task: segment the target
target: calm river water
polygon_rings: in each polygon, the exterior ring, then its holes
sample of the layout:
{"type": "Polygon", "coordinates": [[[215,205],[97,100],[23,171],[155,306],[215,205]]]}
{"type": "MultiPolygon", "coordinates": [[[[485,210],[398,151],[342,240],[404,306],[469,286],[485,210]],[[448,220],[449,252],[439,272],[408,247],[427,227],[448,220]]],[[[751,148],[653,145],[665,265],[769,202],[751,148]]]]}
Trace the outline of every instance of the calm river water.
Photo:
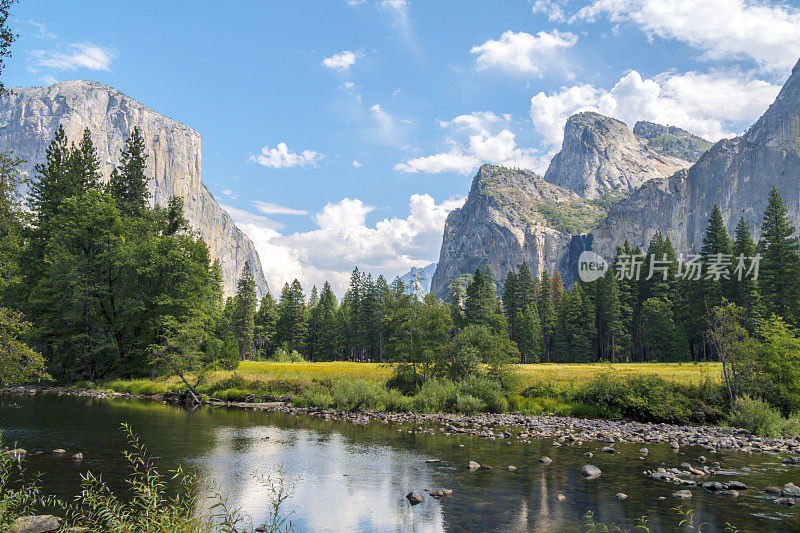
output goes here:
{"type": "Polygon", "coordinates": [[[191,411],[154,402],[37,395],[3,397],[4,403],[15,402],[18,407],[0,406],[0,429],[6,444],[46,452],[26,458],[27,469],[40,472],[47,492],[70,498],[79,489],[81,471],[100,473],[113,487],[120,488],[127,469],[121,453],[126,441],[119,424],[127,421],[142,438],[162,471],[182,465],[195,467],[235,504],[258,521],[268,514],[268,495],[255,476],[282,473],[295,486],[289,505],[296,531],[366,532],[405,531],[527,531],[546,532],[585,531],[585,513],[592,510],[597,521],[635,525],[636,518],[647,516],[650,531],[686,531],[677,526],[680,518],[673,508],[680,502],[671,496],[679,487],[643,477],[642,470],[677,466],[702,454],[720,463],[730,476],[715,476],[713,480],[737,479],[751,488],[737,498],[709,493],[696,487],[688,506],[696,511],[697,523],[706,522],[703,532],[724,531],[728,522],[742,531],[800,531],[800,508],[782,508],[760,490],[769,485],[800,484],[800,467],[784,466],[778,456],[712,453],[702,449],[683,448],[677,454],[664,445],[649,446],[651,454],[643,461],[639,459],[639,445],[616,444],[619,454],[599,454],[600,443],[554,448],[549,440],[525,444],[456,436],[448,437],[409,433],[411,427],[373,422],[363,425],[237,409],[209,408],[191,411]],[[424,494],[425,489],[452,488],[454,495],[441,501],[425,496],[425,502],[412,508],[404,497],[411,490],[424,494]],[[588,461],[603,469],[600,479],[584,480],[579,470],[588,461]],[[469,460],[493,466],[493,470],[466,471],[469,460]],[[538,460],[543,454],[552,457],[553,463],[544,467],[538,460]],[[77,464],[68,456],[81,451],[86,458],[77,464]],[[55,448],[66,448],[67,456],[55,456],[49,452],[55,448]],[[614,494],[624,492],[630,497],[622,502],[614,494]],[[582,456],[585,451],[596,452],[591,461],[582,456]],[[566,495],[566,502],[557,502],[558,493],[566,495]],[[439,463],[426,464],[426,459],[440,459],[439,463]],[[518,467],[516,471],[506,470],[510,463],[518,467]]]}

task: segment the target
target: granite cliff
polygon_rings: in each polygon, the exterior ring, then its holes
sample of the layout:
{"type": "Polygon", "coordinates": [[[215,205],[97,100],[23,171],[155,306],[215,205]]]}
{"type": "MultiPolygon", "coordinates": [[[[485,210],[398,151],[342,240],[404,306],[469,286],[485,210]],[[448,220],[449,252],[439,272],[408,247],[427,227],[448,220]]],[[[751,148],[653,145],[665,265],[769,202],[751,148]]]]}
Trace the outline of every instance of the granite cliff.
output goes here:
{"type": "Polygon", "coordinates": [[[532,171],[510,169],[491,165],[483,165],[474,177],[467,201],[461,208],[453,210],[447,217],[439,261],[431,282],[431,291],[441,297],[447,296],[449,282],[462,274],[474,272],[476,268],[490,265],[498,282],[509,272],[526,260],[533,272],[559,267],[575,233],[582,233],[591,229],[604,214],[603,209],[573,192],[547,182],[532,171]]]}
{"type": "Polygon", "coordinates": [[[544,177],[546,181],[575,192],[585,198],[600,198],[608,195],[617,196],[623,195],[637,188],[650,179],[671,175],[676,171],[689,166],[690,162],[651,148],[646,139],[638,137],[621,121],[593,112],[582,112],[570,117],[566,123],[561,151],[552,159],[544,177]]]}
{"type": "Polygon", "coordinates": [[[800,225],[800,62],[799,60],[775,101],[750,129],[742,136],[720,141],[702,155],[694,165],[667,178],[650,180],[628,198],[615,205],[607,217],[591,234],[593,250],[607,257],[612,256],[616,246],[627,240],[632,244],[643,245],[658,231],[670,238],[678,251],[696,251],[700,249],[710,213],[715,205],[719,206],[728,229],[731,233],[742,216],[750,226],[756,238],[760,235],[762,218],[770,190],[774,185],[781,194],[789,210],[789,215],[795,226],[800,225]]]}
{"type": "Polygon", "coordinates": [[[148,155],[147,163],[152,201],[164,205],[171,196],[180,196],[184,200],[186,217],[208,245],[212,258],[220,260],[227,295],[235,292],[236,281],[246,261],[252,266],[257,287],[262,294],[268,291],[260,260],[253,244],[216,201],[201,180],[201,136],[191,128],[159,114],[111,87],[89,81],[68,81],[41,88],[15,88],[0,99],[0,152],[10,152],[26,161],[20,169],[30,175],[35,164],[43,161],[46,147],[50,143],[59,124],[63,125],[68,137],[77,141],[85,128],[89,128],[99,157],[101,171],[106,180],[117,161],[125,139],[137,125],[145,138],[148,155]]]}

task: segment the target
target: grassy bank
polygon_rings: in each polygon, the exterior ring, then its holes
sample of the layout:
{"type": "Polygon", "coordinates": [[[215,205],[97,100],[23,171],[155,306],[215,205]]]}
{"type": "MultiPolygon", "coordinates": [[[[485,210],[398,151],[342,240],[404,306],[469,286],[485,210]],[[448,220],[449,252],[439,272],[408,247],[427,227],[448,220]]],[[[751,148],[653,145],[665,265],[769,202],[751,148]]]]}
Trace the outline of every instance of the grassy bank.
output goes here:
{"type": "MultiPolygon", "coordinates": [[[[236,371],[217,371],[204,374],[197,389],[203,395],[227,401],[244,401],[251,395],[290,396],[295,406],[347,409],[379,409],[397,411],[478,413],[515,411],[527,414],[550,414],[609,418],[624,417],[649,421],[685,423],[698,422],[714,422],[720,418],[724,399],[721,394],[719,364],[629,364],[597,365],[557,364],[519,365],[517,378],[512,390],[501,390],[497,384],[477,377],[455,383],[435,380],[428,382],[412,397],[384,386],[393,371],[390,365],[344,362],[308,363],[243,362],[236,371]]],[[[156,394],[184,388],[178,377],[158,380],[118,380],[99,385],[119,392],[138,394],[156,394]]]]}

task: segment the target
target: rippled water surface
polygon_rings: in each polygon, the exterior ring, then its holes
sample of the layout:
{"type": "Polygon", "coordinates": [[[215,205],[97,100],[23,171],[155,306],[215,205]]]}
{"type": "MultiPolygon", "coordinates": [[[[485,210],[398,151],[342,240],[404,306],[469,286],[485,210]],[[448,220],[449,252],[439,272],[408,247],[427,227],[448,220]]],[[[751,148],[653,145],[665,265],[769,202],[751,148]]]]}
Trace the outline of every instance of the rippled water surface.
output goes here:
{"type": "Polygon", "coordinates": [[[82,471],[100,473],[113,486],[120,489],[127,469],[121,453],[126,441],[119,424],[126,421],[139,433],[162,470],[192,464],[225,495],[257,521],[268,514],[268,495],[255,476],[282,473],[295,487],[289,502],[296,531],[535,531],[540,532],[585,531],[585,513],[592,511],[597,521],[634,525],[637,518],[646,516],[650,531],[686,531],[678,527],[680,517],[673,509],[679,502],[670,495],[681,487],[645,478],[643,469],[679,467],[681,462],[693,462],[700,454],[720,463],[728,475],[716,475],[713,480],[737,479],[751,488],[736,499],[692,487],[693,497],[686,506],[696,510],[696,523],[706,522],[703,531],[725,531],[729,522],[741,531],[800,531],[800,508],[783,508],[761,491],[766,485],[800,484],[800,466],[784,466],[780,456],[709,452],[703,449],[683,448],[677,454],[664,445],[648,446],[651,454],[640,461],[637,445],[616,444],[619,454],[600,453],[601,443],[554,448],[549,440],[525,444],[458,436],[445,437],[409,432],[413,427],[373,422],[363,425],[270,413],[220,408],[189,411],[155,402],[128,400],[109,400],[43,395],[3,397],[19,407],[0,406],[0,428],[6,443],[46,453],[27,457],[28,470],[41,472],[46,490],[66,498],[77,492],[82,471]],[[411,508],[404,496],[411,490],[423,493],[425,489],[452,488],[454,495],[441,501],[426,496],[424,503],[411,508]],[[597,480],[583,480],[579,471],[588,461],[602,469],[603,475],[597,480]],[[466,465],[470,459],[494,468],[469,472],[466,465]],[[68,455],[81,451],[86,459],[76,464],[68,455]],[[544,454],[554,459],[547,467],[537,461],[544,454]],[[66,448],[66,456],[51,455],[53,448],[66,448]],[[630,497],[622,502],[614,494],[624,492],[630,497]],[[582,456],[587,450],[596,453],[590,460],[582,456]],[[559,492],[566,496],[565,502],[557,502],[559,492]],[[426,464],[426,459],[440,459],[439,463],[426,464]],[[506,470],[510,463],[518,467],[516,471],[506,470]]]}

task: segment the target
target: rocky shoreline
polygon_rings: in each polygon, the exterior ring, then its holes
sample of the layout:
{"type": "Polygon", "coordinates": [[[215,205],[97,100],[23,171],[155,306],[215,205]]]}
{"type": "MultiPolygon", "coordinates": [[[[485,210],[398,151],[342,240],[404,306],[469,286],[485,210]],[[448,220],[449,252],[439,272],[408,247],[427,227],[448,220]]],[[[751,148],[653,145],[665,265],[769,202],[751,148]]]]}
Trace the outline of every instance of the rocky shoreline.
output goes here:
{"type": "MultiPolygon", "coordinates": [[[[513,442],[529,443],[539,439],[551,439],[554,447],[579,445],[584,442],[598,442],[607,444],[612,450],[615,443],[651,444],[668,443],[674,451],[687,446],[698,446],[711,451],[737,451],[749,453],[789,454],[783,461],[788,464],[800,464],[800,437],[788,438],[762,438],[741,430],[716,426],[687,426],[658,423],[645,423],[626,420],[589,419],[571,417],[524,415],[513,413],[484,413],[473,415],[438,413],[416,413],[373,411],[350,411],[291,406],[287,396],[257,403],[211,401],[207,406],[238,408],[307,416],[355,424],[366,424],[370,422],[414,425],[407,431],[445,436],[461,435],[513,442]]],[[[185,395],[178,394],[136,395],[99,389],[47,386],[19,386],[0,389],[2,393],[67,395],[108,399],[142,399],[182,404],[186,399],[185,395]]]]}

